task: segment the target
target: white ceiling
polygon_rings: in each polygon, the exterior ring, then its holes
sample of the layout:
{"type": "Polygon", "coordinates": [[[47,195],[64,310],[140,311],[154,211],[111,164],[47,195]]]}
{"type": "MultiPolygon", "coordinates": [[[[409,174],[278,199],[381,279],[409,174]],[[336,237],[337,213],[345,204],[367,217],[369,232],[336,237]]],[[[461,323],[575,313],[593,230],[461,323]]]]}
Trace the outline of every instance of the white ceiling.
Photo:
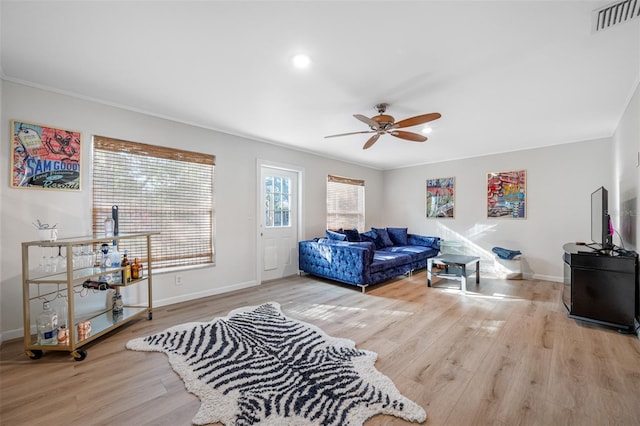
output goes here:
{"type": "MultiPolygon", "coordinates": [[[[640,18],[592,35],[591,12],[611,1],[288,1],[126,1],[1,1],[1,66],[4,79],[62,92],[170,119],[382,169],[388,169],[611,136],[640,77],[640,18]],[[328,134],[369,130],[352,114],[375,115],[374,104],[389,102],[387,113],[399,119],[439,111],[443,117],[432,123],[433,131],[426,143],[411,142],[385,135],[370,150],[361,149],[369,134],[323,139],[328,134]],[[293,69],[288,60],[298,52],[308,52],[313,62],[307,70],[293,69]]],[[[419,131],[419,126],[404,130],[419,131]]]]}

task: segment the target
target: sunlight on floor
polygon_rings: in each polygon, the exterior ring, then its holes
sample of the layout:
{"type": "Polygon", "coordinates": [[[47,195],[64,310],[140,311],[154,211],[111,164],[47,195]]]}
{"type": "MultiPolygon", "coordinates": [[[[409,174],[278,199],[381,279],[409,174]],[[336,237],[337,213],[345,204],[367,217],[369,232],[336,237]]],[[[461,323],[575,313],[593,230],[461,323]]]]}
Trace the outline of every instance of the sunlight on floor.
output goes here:
{"type": "MultiPolygon", "coordinates": [[[[524,299],[503,294],[498,293],[494,293],[491,295],[483,294],[475,292],[469,291],[467,288],[467,292],[464,296],[472,298],[481,299],[499,300],[503,301],[520,302],[525,301],[524,299]]],[[[445,288],[439,287],[446,293],[457,294],[463,296],[459,288],[445,288]]]]}
{"type": "MultiPolygon", "coordinates": [[[[290,311],[297,314],[299,319],[309,319],[325,321],[332,321],[337,320],[346,314],[355,316],[360,312],[366,312],[367,308],[320,304],[300,304],[295,307],[287,309],[290,311]]],[[[377,316],[394,317],[408,317],[414,315],[413,313],[404,311],[386,310],[379,310],[377,316]]],[[[353,321],[353,318],[349,317],[350,325],[359,328],[367,327],[367,323],[357,321],[353,321]]]]}
{"type": "Polygon", "coordinates": [[[486,320],[474,321],[468,327],[474,330],[478,330],[481,335],[489,337],[497,335],[504,326],[506,324],[506,320],[486,320]]]}

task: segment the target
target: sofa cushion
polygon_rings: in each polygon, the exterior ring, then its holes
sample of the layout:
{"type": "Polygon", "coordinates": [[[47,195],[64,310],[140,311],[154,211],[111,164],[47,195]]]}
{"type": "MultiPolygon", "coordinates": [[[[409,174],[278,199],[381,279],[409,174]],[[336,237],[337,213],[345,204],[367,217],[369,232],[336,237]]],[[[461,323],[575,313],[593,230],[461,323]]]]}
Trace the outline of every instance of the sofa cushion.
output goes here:
{"type": "Polygon", "coordinates": [[[362,241],[362,240],[359,233],[357,229],[346,229],[345,228],[344,233],[346,236],[347,241],[352,242],[358,242],[362,241]]]}
{"type": "Polygon", "coordinates": [[[384,228],[372,228],[376,235],[376,247],[378,248],[382,248],[386,247],[393,246],[393,243],[389,236],[388,231],[384,228]]]}
{"type": "Polygon", "coordinates": [[[394,245],[398,245],[403,246],[408,244],[408,240],[407,238],[408,232],[408,228],[387,228],[387,232],[390,238],[394,245]]]}
{"type": "Polygon", "coordinates": [[[430,237],[413,234],[408,234],[408,245],[415,245],[428,246],[433,248],[437,251],[441,250],[440,249],[440,237],[430,237]]]}
{"type": "Polygon", "coordinates": [[[430,247],[424,246],[418,246],[409,245],[405,246],[395,246],[387,247],[378,251],[382,254],[387,253],[402,254],[407,255],[411,257],[412,261],[417,261],[429,257],[437,255],[437,251],[430,247]]]}
{"type": "Polygon", "coordinates": [[[328,239],[340,241],[345,241],[347,237],[346,236],[346,235],[341,233],[329,230],[326,230],[326,234],[328,239]]]}
{"type": "Polygon", "coordinates": [[[389,251],[380,250],[376,250],[373,259],[371,266],[371,273],[375,273],[403,265],[410,264],[411,262],[411,257],[404,253],[396,253],[389,251]]]}

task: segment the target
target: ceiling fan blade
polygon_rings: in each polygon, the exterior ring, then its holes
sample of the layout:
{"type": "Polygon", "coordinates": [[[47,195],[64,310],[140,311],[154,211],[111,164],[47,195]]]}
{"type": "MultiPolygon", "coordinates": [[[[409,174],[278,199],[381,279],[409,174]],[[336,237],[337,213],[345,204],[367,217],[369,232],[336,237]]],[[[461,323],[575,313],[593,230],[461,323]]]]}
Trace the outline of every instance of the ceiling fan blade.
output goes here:
{"type": "Polygon", "coordinates": [[[363,122],[368,125],[372,128],[378,130],[380,127],[379,123],[372,119],[363,115],[359,114],[354,114],[353,116],[357,119],[363,122]]]}
{"type": "Polygon", "coordinates": [[[378,134],[377,134],[373,136],[364,144],[363,149],[367,149],[371,147],[377,141],[380,136],[379,132],[378,134]]]}
{"type": "Polygon", "coordinates": [[[431,113],[427,114],[421,115],[402,120],[395,123],[392,127],[395,128],[401,128],[414,126],[426,123],[440,118],[442,114],[438,113],[431,113]]]}
{"type": "Polygon", "coordinates": [[[404,131],[395,130],[388,133],[392,135],[399,138],[411,141],[419,142],[423,142],[427,140],[427,137],[424,136],[416,133],[404,131]]]}
{"type": "Polygon", "coordinates": [[[344,136],[358,134],[372,133],[376,131],[375,130],[371,130],[369,131],[362,131],[354,132],[339,134],[331,135],[323,137],[325,138],[330,138],[344,136]]]}

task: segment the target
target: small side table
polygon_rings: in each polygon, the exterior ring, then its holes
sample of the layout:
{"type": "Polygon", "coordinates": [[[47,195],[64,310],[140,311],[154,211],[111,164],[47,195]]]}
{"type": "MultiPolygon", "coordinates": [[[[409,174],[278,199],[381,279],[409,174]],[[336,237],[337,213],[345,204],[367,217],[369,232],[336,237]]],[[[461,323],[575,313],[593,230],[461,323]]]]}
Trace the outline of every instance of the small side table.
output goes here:
{"type": "Polygon", "coordinates": [[[432,277],[440,276],[461,281],[461,293],[465,295],[467,284],[467,277],[475,272],[476,276],[476,284],[479,284],[480,279],[479,266],[480,257],[450,254],[443,254],[433,258],[429,258],[427,264],[427,278],[428,286],[431,287],[432,283],[432,277]],[[432,273],[433,264],[445,266],[445,273],[432,273]],[[475,270],[468,270],[466,266],[472,264],[475,263],[475,270]],[[456,268],[455,272],[451,275],[448,268],[452,266],[456,268]]]}

